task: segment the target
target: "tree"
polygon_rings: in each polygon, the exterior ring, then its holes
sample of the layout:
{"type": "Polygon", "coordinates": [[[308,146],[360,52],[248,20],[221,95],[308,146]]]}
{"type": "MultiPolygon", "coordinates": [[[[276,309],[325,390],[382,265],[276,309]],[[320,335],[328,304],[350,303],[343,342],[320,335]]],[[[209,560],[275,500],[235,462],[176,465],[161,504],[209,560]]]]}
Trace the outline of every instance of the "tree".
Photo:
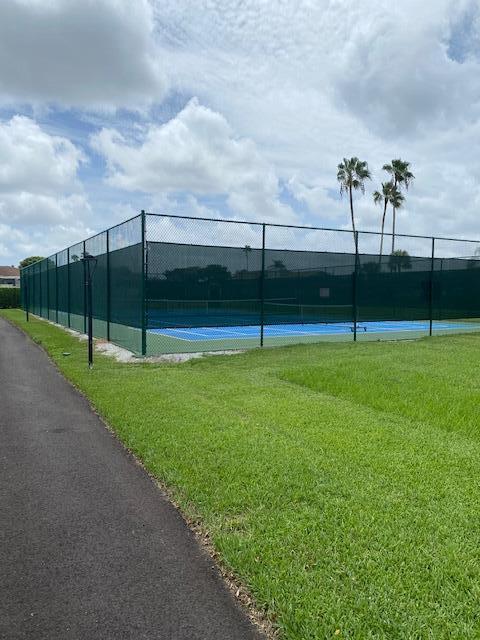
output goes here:
{"type": "Polygon", "coordinates": [[[252,250],[251,246],[249,245],[245,245],[245,246],[243,249],[244,253],[245,251],[246,261],[246,270],[248,273],[249,267],[249,254],[252,250]]]}
{"type": "Polygon", "coordinates": [[[473,256],[468,260],[467,264],[467,268],[471,269],[474,268],[478,268],[480,265],[480,247],[477,247],[474,252],[473,256]]]}
{"type": "MultiPolygon", "coordinates": [[[[407,190],[415,177],[410,170],[410,163],[399,159],[393,159],[390,164],[386,164],[383,166],[383,170],[390,174],[392,178],[393,185],[400,190],[403,186],[407,190]]],[[[392,255],[395,250],[395,236],[396,214],[396,207],[393,205],[392,234],[392,255]]]]}
{"type": "Polygon", "coordinates": [[[361,268],[361,272],[367,275],[369,275],[379,273],[380,269],[380,265],[378,262],[372,261],[368,261],[370,262],[363,263],[360,268],[361,268]]]}
{"type": "Polygon", "coordinates": [[[355,235],[355,224],[353,204],[353,190],[361,190],[362,193],[365,193],[365,180],[372,178],[369,171],[367,162],[359,160],[356,156],[349,159],[344,158],[342,163],[338,164],[337,179],[340,184],[340,194],[348,193],[350,206],[352,229],[355,235]]]}
{"type": "Polygon", "coordinates": [[[221,265],[211,264],[204,267],[197,267],[195,266],[168,270],[163,273],[165,279],[171,282],[179,282],[192,284],[194,283],[217,282],[223,282],[232,278],[231,274],[227,267],[221,265]]]}
{"type": "Polygon", "coordinates": [[[382,183],[382,191],[375,191],[373,194],[374,204],[383,204],[383,212],[381,224],[381,234],[379,258],[380,263],[383,251],[384,229],[387,207],[390,203],[395,211],[401,207],[404,200],[404,196],[400,192],[396,186],[391,182],[382,183]]]}
{"type": "Polygon", "coordinates": [[[395,272],[400,273],[402,269],[407,270],[412,268],[410,256],[407,251],[403,250],[396,250],[390,255],[389,264],[391,270],[395,272]]]}
{"type": "Polygon", "coordinates": [[[34,263],[44,259],[42,256],[30,256],[20,261],[19,266],[19,268],[23,268],[28,266],[34,263]]]}

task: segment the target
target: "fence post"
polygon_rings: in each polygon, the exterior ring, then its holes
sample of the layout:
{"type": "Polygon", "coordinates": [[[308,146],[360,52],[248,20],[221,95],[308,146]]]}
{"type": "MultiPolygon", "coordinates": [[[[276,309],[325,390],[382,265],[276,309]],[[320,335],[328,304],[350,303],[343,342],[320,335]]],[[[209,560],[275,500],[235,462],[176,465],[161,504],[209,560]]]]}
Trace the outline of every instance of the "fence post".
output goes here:
{"type": "Polygon", "coordinates": [[[46,315],[46,319],[50,320],[50,279],[49,275],[50,269],[50,262],[49,258],[46,258],[46,282],[47,288],[46,295],[46,299],[47,305],[46,303],[47,310],[46,315]]]}
{"type": "Polygon", "coordinates": [[[443,263],[444,259],[440,257],[440,271],[438,279],[438,283],[437,287],[438,293],[438,320],[441,321],[443,317],[442,300],[442,293],[443,271],[443,263]]]}
{"type": "Polygon", "coordinates": [[[264,293],[265,271],[265,244],[266,226],[265,222],[262,226],[262,256],[261,269],[260,292],[260,346],[263,347],[264,345],[264,305],[265,297],[264,293]]]}
{"type": "Polygon", "coordinates": [[[71,326],[70,309],[70,253],[70,248],[67,248],[67,316],[68,316],[67,320],[68,328],[72,327],[71,326]]]}
{"type": "Polygon", "coordinates": [[[38,272],[39,292],[39,305],[38,314],[41,318],[42,314],[42,306],[43,298],[42,283],[41,262],[41,260],[38,264],[38,272]]]}
{"type": "Polygon", "coordinates": [[[109,229],[107,229],[106,236],[106,272],[107,270],[106,279],[106,285],[107,289],[106,294],[106,305],[107,337],[107,341],[110,341],[110,315],[111,311],[110,278],[110,260],[109,233],[109,229]]]}
{"type": "Polygon", "coordinates": [[[55,316],[57,325],[59,323],[58,312],[58,295],[59,291],[58,284],[58,253],[56,253],[55,256],[55,304],[56,312],[55,316]]]}
{"type": "Polygon", "coordinates": [[[357,333],[358,311],[357,291],[358,285],[357,281],[358,273],[358,231],[354,231],[355,254],[355,258],[353,278],[352,296],[353,316],[353,327],[354,341],[357,342],[357,333]]]}
{"type": "Polygon", "coordinates": [[[142,344],[141,351],[143,356],[145,356],[147,351],[146,338],[146,329],[147,325],[146,310],[147,310],[146,299],[147,256],[146,239],[146,215],[144,209],[141,212],[141,219],[142,265],[142,344]]]}
{"type": "Polygon", "coordinates": [[[29,268],[22,270],[24,286],[24,298],[26,317],[26,321],[29,322],[29,297],[30,279],[29,268]]]}
{"type": "Polygon", "coordinates": [[[432,336],[433,332],[433,298],[434,276],[434,266],[435,244],[435,238],[432,236],[431,257],[430,282],[429,285],[429,336],[432,336]]]}
{"type": "Polygon", "coordinates": [[[32,287],[32,291],[30,292],[29,290],[29,298],[31,298],[32,304],[32,313],[35,314],[34,308],[35,298],[35,271],[34,266],[33,264],[30,268],[31,274],[30,280],[32,287]]]}
{"type": "MultiPolygon", "coordinates": [[[[82,263],[83,265],[83,290],[84,294],[83,299],[83,318],[84,334],[88,333],[87,332],[87,285],[86,266],[86,262],[84,259],[82,263]]],[[[85,241],[82,242],[83,251],[82,258],[84,258],[86,249],[85,241]]]]}

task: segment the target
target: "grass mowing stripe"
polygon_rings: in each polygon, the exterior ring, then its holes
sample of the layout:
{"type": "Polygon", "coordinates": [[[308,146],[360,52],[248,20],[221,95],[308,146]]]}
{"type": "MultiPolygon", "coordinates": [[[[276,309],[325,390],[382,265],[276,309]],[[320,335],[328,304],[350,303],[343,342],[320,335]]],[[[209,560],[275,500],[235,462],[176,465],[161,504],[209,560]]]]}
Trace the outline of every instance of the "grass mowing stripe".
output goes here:
{"type": "Polygon", "coordinates": [[[289,640],[339,638],[478,638],[480,634],[479,602],[480,596],[480,521],[478,517],[480,444],[478,411],[470,398],[476,394],[475,366],[480,356],[480,338],[474,334],[404,343],[320,344],[254,351],[233,357],[213,357],[177,365],[123,365],[97,355],[94,371],[85,370],[85,345],[52,326],[34,319],[27,328],[20,312],[8,311],[3,314],[18,323],[47,348],[67,376],[89,396],[95,406],[153,473],[170,486],[184,509],[207,527],[224,564],[234,571],[246,584],[289,640]],[[448,421],[442,419],[449,406],[448,421]],[[62,351],[73,353],[64,359],[62,351]]]}

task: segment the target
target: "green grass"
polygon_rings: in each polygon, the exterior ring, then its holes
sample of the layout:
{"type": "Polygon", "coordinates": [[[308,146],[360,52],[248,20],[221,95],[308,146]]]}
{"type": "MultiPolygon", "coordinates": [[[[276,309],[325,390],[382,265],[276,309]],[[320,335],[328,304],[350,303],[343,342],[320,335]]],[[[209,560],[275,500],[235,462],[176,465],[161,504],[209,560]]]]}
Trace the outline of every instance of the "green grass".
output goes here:
{"type": "Polygon", "coordinates": [[[20,312],[3,311],[3,315],[19,324],[47,349],[67,377],[83,390],[121,438],[172,491],[186,514],[202,520],[223,562],[248,586],[258,602],[289,640],[337,638],[467,639],[480,637],[480,429],[479,334],[427,339],[415,342],[304,345],[207,358],[178,365],[160,364],[122,365],[97,355],[94,371],[85,369],[86,346],[62,331],[34,318],[27,327],[20,312]]]}

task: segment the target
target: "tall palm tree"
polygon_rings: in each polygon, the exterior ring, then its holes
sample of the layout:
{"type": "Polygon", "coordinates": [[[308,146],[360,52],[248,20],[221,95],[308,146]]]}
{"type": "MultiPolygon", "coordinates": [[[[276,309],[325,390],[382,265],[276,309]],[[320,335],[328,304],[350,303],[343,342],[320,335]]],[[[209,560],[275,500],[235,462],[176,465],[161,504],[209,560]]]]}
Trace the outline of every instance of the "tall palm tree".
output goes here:
{"type": "Polygon", "coordinates": [[[358,189],[365,193],[365,180],[371,179],[371,177],[367,162],[359,160],[356,156],[349,159],[344,158],[342,163],[338,164],[337,179],[340,184],[340,194],[347,192],[349,195],[352,229],[355,235],[355,224],[353,204],[353,191],[358,189]]]}
{"type": "MultiPolygon", "coordinates": [[[[385,164],[382,169],[391,175],[394,186],[401,190],[404,186],[407,191],[415,176],[410,170],[410,163],[399,159],[393,159],[390,164],[385,164]]],[[[392,254],[395,249],[395,236],[396,214],[396,207],[393,205],[392,234],[392,254]]]]}
{"type": "Polygon", "coordinates": [[[373,193],[374,204],[383,204],[383,212],[381,226],[381,234],[379,258],[380,263],[383,251],[384,229],[387,207],[390,203],[394,209],[394,210],[399,209],[404,201],[404,197],[395,185],[391,182],[382,183],[382,190],[378,192],[378,190],[373,193]]]}

